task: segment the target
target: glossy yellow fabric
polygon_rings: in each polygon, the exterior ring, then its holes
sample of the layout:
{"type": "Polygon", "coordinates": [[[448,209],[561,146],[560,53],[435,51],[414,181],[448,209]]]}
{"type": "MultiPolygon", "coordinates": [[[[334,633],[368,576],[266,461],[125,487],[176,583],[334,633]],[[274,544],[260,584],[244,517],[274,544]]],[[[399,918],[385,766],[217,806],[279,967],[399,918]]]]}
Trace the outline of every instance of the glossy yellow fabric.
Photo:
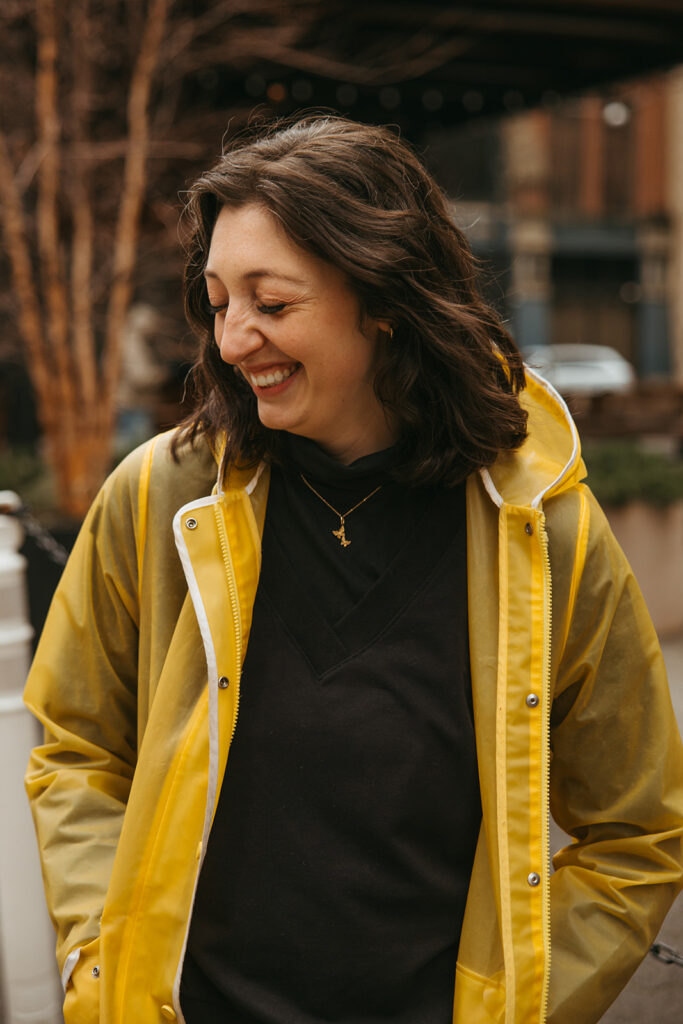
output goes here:
{"type": "MultiPolygon", "coordinates": [[[[523,398],[530,412],[530,436],[523,448],[467,482],[470,654],[483,816],[461,941],[454,999],[454,1024],[589,1024],[597,1020],[647,950],[682,882],[683,758],[657,641],[632,575],[582,477],[583,469],[572,426],[561,404],[533,379],[523,398]],[[548,863],[548,808],[575,841],[548,863]]],[[[27,786],[40,843],[48,903],[56,927],[60,968],[74,949],[83,949],[66,988],[65,1024],[150,1024],[180,1016],[177,991],[193,896],[238,713],[240,670],[247,644],[260,564],[260,538],[267,499],[268,472],[246,488],[251,474],[235,474],[222,493],[212,493],[217,464],[208,447],[182,453],[179,466],[168,455],[169,436],[162,436],[131,455],[108,480],[89,514],[53,604],[26,688],[26,704],[45,725],[45,742],[30,757],[27,786]]]]}

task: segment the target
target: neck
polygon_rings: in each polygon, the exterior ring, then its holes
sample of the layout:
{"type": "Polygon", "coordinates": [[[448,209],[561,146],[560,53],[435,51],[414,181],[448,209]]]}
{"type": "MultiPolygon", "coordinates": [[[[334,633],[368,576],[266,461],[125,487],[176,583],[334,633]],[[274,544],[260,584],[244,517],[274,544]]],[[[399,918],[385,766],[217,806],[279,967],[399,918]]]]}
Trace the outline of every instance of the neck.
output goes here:
{"type": "Polygon", "coordinates": [[[307,438],[285,433],[281,451],[282,465],[297,476],[302,473],[316,486],[320,484],[351,492],[362,491],[364,487],[368,490],[379,483],[389,479],[396,465],[396,448],[391,446],[359,457],[348,464],[333,456],[319,444],[307,438]]]}
{"type": "Polygon", "coordinates": [[[381,422],[374,424],[362,433],[355,431],[353,435],[347,438],[336,438],[331,442],[322,439],[312,438],[326,453],[344,465],[348,465],[363,457],[386,449],[392,446],[397,440],[397,434],[389,420],[383,416],[381,422]]]}

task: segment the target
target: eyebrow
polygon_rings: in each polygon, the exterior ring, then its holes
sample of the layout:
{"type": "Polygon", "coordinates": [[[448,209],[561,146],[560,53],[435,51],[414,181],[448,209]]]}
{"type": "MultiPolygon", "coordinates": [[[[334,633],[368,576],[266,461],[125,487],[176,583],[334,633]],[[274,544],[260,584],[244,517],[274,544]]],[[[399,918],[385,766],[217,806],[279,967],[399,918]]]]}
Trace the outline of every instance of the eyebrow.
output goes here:
{"type": "MultiPolygon", "coordinates": [[[[306,282],[300,279],[268,269],[256,269],[244,275],[246,279],[253,279],[266,277],[275,279],[284,280],[299,285],[304,285],[306,282]]],[[[210,278],[220,280],[219,274],[208,268],[204,272],[205,278],[210,278]]]]}

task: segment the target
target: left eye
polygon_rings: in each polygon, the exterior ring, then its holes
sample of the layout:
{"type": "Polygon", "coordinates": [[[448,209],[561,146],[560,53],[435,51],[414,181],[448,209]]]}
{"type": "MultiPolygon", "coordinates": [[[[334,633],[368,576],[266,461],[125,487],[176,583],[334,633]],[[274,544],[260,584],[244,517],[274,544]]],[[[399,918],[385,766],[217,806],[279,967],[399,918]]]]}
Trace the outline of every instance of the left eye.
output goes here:
{"type": "Polygon", "coordinates": [[[223,312],[227,309],[228,304],[227,302],[216,305],[212,304],[207,294],[202,295],[202,305],[204,312],[210,316],[215,316],[223,312]]]}
{"type": "Polygon", "coordinates": [[[259,312],[263,314],[270,315],[275,314],[281,311],[285,308],[285,303],[279,303],[281,304],[269,305],[260,305],[257,307],[259,312]]]}

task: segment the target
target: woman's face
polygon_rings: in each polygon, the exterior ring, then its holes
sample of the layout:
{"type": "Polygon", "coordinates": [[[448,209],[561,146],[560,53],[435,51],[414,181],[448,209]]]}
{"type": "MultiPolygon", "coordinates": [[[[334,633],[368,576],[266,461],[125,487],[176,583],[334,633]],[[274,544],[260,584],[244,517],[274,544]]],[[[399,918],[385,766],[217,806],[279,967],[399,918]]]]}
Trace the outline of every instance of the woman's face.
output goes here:
{"type": "Polygon", "coordinates": [[[254,204],[222,208],[212,235],[206,274],[209,301],[215,312],[215,337],[222,359],[244,376],[257,398],[259,419],[268,428],[287,431],[312,439],[345,463],[390,445],[394,439],[393,431],[373,390],[378,335],[389,323],[370,320],[361,325],[360,305],[342,273],[332,265],[308,253],[291,241],[276,218],[262,207],[254,204]]]}

